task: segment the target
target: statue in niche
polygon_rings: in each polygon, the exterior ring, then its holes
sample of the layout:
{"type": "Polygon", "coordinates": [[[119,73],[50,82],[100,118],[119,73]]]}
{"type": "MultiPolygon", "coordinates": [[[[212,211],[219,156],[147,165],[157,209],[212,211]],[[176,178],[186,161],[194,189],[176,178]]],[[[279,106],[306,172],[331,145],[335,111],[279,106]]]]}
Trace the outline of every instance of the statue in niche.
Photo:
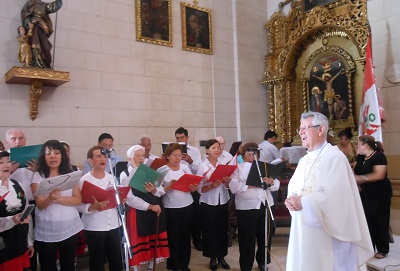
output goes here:
{"type": "Polygon", "coordinates": [[[20,62],[24,64],[24,66],[30,66],[32,61],[32,54],[31,47],[29,44],[29,39],[32,35],[33,28],[33,24],[29,23],[29,29],[27,34],[26,31],[24,27],[19,25],[18,29],[18,33],[17,40],[18,41],[20,45],[18,53],[18,58],[20,62]]]}
{"type": "Polygon", "coordinates": [[[62,0],[56,0],[50,3],[46,3],[39,0],[28,0],[23,7],[21,11],[21,15],[22,25],[29,34],[30,24],[33,24],[32,31],[32,35],[29,39],[29,43],[32,53],[32,59],[31,66],[46,69],[51,69],[52,58],[51,53],[52,45],[49,40],[49,39],[53,32],[53,26],[49,14],[57,12],[61,8],[63,3],[62,0]]]}

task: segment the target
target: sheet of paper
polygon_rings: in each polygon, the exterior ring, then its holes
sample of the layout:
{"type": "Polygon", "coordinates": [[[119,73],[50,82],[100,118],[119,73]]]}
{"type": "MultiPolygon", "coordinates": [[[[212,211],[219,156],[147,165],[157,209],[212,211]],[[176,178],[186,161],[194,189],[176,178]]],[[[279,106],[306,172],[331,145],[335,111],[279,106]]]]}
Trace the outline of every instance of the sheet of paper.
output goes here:
{"type": "Polygon", "coordinates": [[[34,196],[44,196],[49,194],[56,189],[59,189],[63,191],[66,190],[74,188],[78,183],[80,178],[82,177],[82,171],[75,171],[64,175],[60,175],[55,177],[47,178],[40,181],[38,188],[35,193],[34,196]]]}

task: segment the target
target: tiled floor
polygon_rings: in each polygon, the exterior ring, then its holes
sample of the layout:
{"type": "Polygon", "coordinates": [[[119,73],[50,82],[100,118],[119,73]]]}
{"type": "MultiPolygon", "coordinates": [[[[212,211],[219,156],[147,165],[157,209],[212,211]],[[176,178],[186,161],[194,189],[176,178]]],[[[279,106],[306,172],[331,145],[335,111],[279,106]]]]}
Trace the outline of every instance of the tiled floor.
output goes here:
{"type": "MultiPolygon", "coordinates": [[[[368,268],[365,265],[361,270],[383,271],[385,267],[385,271],[389,271],[400,270],[400,267],[386,267],[389,264],[400,264],[400,210],[394,210],[393,208],[391,216],[391,225],[395,239],[395,244],[391,244],[391,250],[387,258],[381,260],[377,260],[373,258],[369,261],[368,268]]],[[[273,238],[272,245],[272,262],[268,267],[268,271],[283,271],[286,267],[286,260],[289,228],[278,228],[276,234],[273,238]]],[[[189,268],[193,271],[200,271],[209,270],[209,259],[202,256],[202,254],[193,248],[191,260],[189,268]]],[[[239,256],[237,239],[235,239],[232,246],[229,250],[228,256],[224,259],[230,264],[232,271],[236,271],[240,270],[238,260],[239,256]]],[[[79,260],[78,267],[80,271],[87,271],[87,257],[79,260]]],[[[156,270],[162,271],[167,270],[164,263],[158,264],[156,270]]],[[[253,270],[258,270],[257,266],[255,263],[253,270]]],[[[147,270],[144,265],[141,270],[147,270]]],[[[223,270],[220,266],[218,270],[223,270]]]]}

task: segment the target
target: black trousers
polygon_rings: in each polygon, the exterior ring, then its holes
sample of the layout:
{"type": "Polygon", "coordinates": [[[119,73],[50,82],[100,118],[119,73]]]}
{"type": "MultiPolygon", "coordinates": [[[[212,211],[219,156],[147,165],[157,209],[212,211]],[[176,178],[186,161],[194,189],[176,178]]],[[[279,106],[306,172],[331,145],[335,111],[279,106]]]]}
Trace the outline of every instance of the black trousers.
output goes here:
{"type": "MultiPolygon", "coordinates": [[[[240,210],[236,210],[237,214],[238,228],[239,254],[240,252],[239,262],[241,271],[248,271],[252,270],[254,259],[255,256],[258,265],[264,265],[265,259],[265,223],[266,209],[264,204],[261,204],[260,209],[240,210]],[[255,245],[257,242],[257,251],[255,251],[255,245]]],[[[271,244],[271,239],[273,228],[270,223],[271,227],[267,227],[270,229],[271,233],[268,234],[269,238],[268,242],[269,248],[271,244]]]]}
{"type": "Polygon", "coordinates": [[[183,270],[188,268],[190,260],[191,254],[191,245],[190,241],[191,231],[193,216],[193,204],[189,205],[189,206],[181,208],[165,208],[166,215],[167,219],[167,226],[168,240],[170,252],[170,256],[167,260],[167,268],[171,270],[183,270]]]}
{"type": "Polygon", "coordinates": [[[197,246],[198,245],[202,245],[202,221],[201,214],[200,205],[199,201],[200,195],[197,191],[191,193],[194,201],[193,204],[193,220],[191,232],[193,245],[197,246]]]}
{"type": "Polygon", "coordinates": [[[104,256],[105,254],[109,262],[109,271],[120,271],[123,267],[123,261],[121,251],[121,243],[120,230],[121,229],[117,228],[109,231],[89,231],[85,230],[84,233],[85,239],[88,247],[89,253],[89,267],[90,271],[104,271],[104,260],[105,260],[104,256]]]}
{"type": "Polygon", "coordinates": [[[382,196],[379,205],[378,210],[375,215],[369,215],[368,216],[366,212],[366,218],[371,238],[374,249],[379,252],[386,254],[389,252],[389,243],[390,239],[389,235],[390,215],[391,198],[391,194],[389,192],[387,196],[382,196]]]}
{"type": "Polygon", "coordinates": [[[200,206],[201,210],[201,214],[203,225],[202,231],[203,235],[203,256],[211,258],[216,258],[225,257],[228,252],[228,210],[228,203],[221,205],[214,206],[203,203],[202,202],[200,206]]]}
{"type": "Polygon", "coordinates": [[[39,256],[40,270],[43,271],[57,271],[56,263],[57,257],[57,251],[59,251],[59,256],[61,271],[75,271],[75,255],[77,239],[77,234],[76,234],[62,241],[58,242],[49,242],[35,241],[35,248],[37,248],[39,256]]]}

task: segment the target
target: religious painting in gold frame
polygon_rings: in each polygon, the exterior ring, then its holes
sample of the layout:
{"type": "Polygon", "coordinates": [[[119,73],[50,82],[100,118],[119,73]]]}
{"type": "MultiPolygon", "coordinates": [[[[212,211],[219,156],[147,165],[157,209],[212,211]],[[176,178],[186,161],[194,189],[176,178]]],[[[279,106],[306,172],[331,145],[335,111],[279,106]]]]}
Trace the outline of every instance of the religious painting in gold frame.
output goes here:
{"type": "Polygon", "coordinates": [[[153,44],[167,46],[172,47],[172,0],[136,0],[136,40],[139,41],[153,44]]]}
{"type": "Polygon", "coordinates": [[[334,55],[327,55],[319,58],[313,63],[311,63],[312,67],[309,74],[308,95],[308,104],[309,102],[308,110],[319,112],[325,115],[330,122],[335,120],[347,120],[350,115],[350,107],[349,102],[352,101],[351,84],[349,86],[347,76],[345,72],[345,61],[334,55]]]}
{"type": "Polygon", "coordinates": [[[211,10],[209,9],[199,7],[196,5],[188,4],[181,1],[182,32],[182,46],[183,50],[207,54],[213,54],[212,31],[212,21],[211,10]]]}

